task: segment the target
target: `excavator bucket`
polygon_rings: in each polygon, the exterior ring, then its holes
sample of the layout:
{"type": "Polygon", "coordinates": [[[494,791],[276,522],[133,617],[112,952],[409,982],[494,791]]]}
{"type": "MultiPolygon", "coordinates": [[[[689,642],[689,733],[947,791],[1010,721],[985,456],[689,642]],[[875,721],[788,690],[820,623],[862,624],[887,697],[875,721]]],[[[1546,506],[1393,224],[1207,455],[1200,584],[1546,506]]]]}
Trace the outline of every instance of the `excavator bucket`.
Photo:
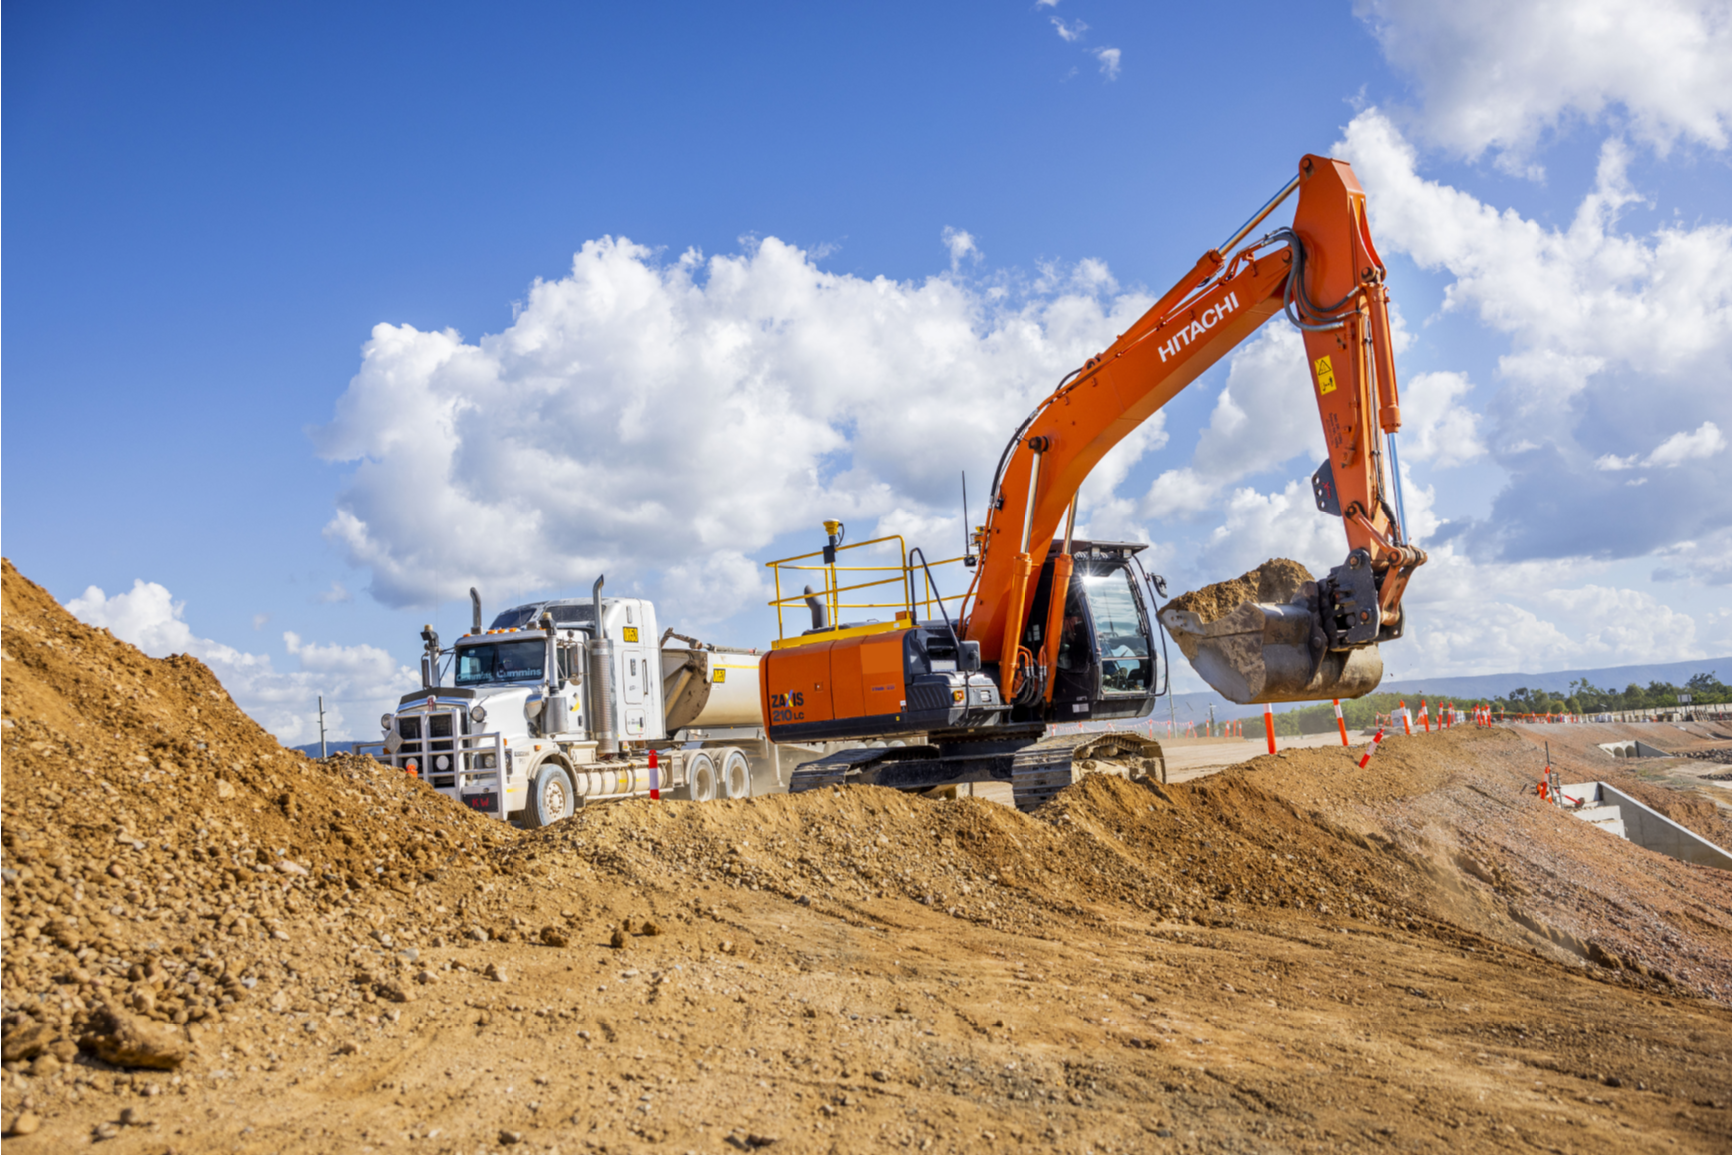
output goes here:
{"type": "Polygon", "coordinates": [[[1194,669],[1213,688],[1231,702],[1242,704],[1354,698],[1374,690],[1382,679],[1383,665],[1376,643],[1345,650],[1327,649],[1325,627],[1319,612],[1318,585],[1302,565],[1278,558],[1238,579],[1212,585],[1173,600],[1161,609],[1158,617],[1194,669]]]}

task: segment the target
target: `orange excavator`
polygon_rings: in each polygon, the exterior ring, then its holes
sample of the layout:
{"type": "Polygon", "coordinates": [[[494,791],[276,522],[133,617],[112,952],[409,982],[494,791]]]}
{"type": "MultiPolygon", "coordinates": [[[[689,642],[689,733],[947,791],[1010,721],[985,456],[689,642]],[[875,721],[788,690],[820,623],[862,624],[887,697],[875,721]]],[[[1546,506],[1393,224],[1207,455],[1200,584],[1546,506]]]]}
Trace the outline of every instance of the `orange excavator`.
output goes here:
{"type": "Polygon", "coordinates": [[[1405,584],[1427,555],[1406,540],[1395,436],[1401,424],[1384,267],[1370,236],[1364,192],[1347,163],[1309,154],[1293,178],[1221,246],[1211,249],[1123,335],[1064,379],[1017,429],[996,467],[986,522],[972,536],[974,579],[955,616],[916,617],[933,577],[920,550],[903,552],[904,606],[891,622],[841,623],[840,524],[833,524],[823,555],[824,591],[803,590],[814,628],[779,640],[760,668],[761,707],[773,741],[859,743],[795,769],[790,791],[847,783],[878,783],[907,790],[1009,780],[1018,806],[1033,807],[1071,780],[1072,766],[1095,756],[1156,773],[1161,746],[1125,731],[1090,737],[1053,735],[1053,724],[1147,716],[1157,698],[1157,603],[1166,591],[1136,559],[1142,544],[1074,541],[1076,493],[1097,463],[1136,427],[1279,312],[1300,329],[1329,456],[1312,478],[1317,507],[1342,521],[1350,554],[1323,579],[1301,583],[1284,602],[1249,601],[1207,622],[1175,603],[1160,611],[1160,620],[1202,678],[1235,703],[1352,698],[1374,689],[1383,675],[1377,645],[1402,635],[1405,584]],[[1281,204],[1298,192],[1292,224],[1246,240],[1281,204]]]}

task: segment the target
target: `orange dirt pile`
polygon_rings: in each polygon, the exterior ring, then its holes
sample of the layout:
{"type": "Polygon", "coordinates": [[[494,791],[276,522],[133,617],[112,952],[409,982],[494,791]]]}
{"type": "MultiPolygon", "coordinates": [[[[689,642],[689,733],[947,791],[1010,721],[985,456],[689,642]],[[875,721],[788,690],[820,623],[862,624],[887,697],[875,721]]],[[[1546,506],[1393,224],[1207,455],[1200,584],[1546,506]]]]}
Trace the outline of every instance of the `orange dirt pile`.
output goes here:
{"type": "Polygon", "coordinates": [[[593,808],[542,832],[512,833],[367,760],[309,761],[283,751],[234,707],[203,666],[183,657],[155,661],[72,619],[6,564],[0,666],[4,681],[4,1071],[0,1084],[9,1151],[863,1151],[1330,1151],[1713,1150],[1728,1139],[1727,875],[1659,859],[1610,837],[1575,857],[1551,826],[1558,816],[1521,790],[1531,749],[1509,733],[1453,732],[1388,743],[1365,773],[1343,751],[1294,751],[1171,788],[1089,774],[1032,817],[974,798],[937,802],[872,787],[711,804],[642,801],[593,808]]]}
{"type": "Polygon", "coordinates": [[[1209,585],[1177,597],[1162,607],[1161,612],[1173,608],[1194,613],[1201,624],[1208,624],[1226,616],[1244,602],[1288,603],[1305,583],[1313,581],[1313,577],[1303,564],[1287,559],[1273,558],[1241,577],[1209,585]]]}

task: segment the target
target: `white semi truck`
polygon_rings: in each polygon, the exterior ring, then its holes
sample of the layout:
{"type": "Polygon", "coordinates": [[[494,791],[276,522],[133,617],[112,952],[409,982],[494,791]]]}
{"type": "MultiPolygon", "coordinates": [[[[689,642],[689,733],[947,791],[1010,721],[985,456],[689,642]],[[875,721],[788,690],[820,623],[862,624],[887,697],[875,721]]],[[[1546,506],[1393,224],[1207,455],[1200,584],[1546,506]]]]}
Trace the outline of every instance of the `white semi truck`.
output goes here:
{"type": "Polygon", "coordinates": [[[823,748],[769,743],[762,728],[757,651],[713,646],[668,630],[659,635],[655,607],[645,598],[602,598],[603,578],[598,578],[590,600],[558,599],[519,605],[503,612],[484,630],[479,595],[472,587],[472,629],[445,650],[431,626],[423,627],[422,689],[403,696],[396,711],[381,718],[384,741],[358,746],[471,808],[530,829],[554,823],[588,803],[665,793],[703,802],[784,791],[793,765],[822,754],[823,748]]]}

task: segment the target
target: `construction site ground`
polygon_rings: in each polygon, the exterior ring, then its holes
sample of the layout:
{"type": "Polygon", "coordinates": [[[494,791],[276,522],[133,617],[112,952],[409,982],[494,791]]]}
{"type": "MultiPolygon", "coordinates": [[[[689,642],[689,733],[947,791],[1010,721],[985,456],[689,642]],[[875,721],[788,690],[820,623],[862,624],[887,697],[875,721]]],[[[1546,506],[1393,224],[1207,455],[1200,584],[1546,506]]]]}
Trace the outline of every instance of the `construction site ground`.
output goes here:
{"type": "MultiPolygon", "coordinates": [[[[936,801],[869,787],[711,804],[642,801],[588,809],[551,829],[518,834],[364,758],[312,761],[286,751],[236,708],[206,668],[186,656],[153,660],[72,618],[5,563],[0,675],[3,679],[4,1117],[9,1152],[908,1151],[1729,1152],[1730,875],[1661,857],[1602,832],[1536,798],[1540,740],[1522,729],[1469,729],[1387,740],[1366,770],[1339,746],[1295,747],[1167,787],[1092,773],[1031,816],[976,797],[936,801]]],[[[1727,844],[1715,803],[1656,781],[1642,785],[1678,820],[1727,844]]],[[[1555,727],[1546,740],[1562,770],[1596,758],[1555,727]]]]}
{"type": "MultiPolygon", "coordinates": [[[[1180,783],[1252,760],[1268,753],[1268,741],[1262,734],[1255,739],[1225,737],[1161,739],[1169,783],[1180,783]]],[[[1276,742],[1278,753],[1304,748],[1343,747],[1340,734],[1331,733],[1296,736],[1279,736],[1276,742]]],[[[1350,733],[1350,744],[1357,760],[1371,738],[1350,733]]]]}

